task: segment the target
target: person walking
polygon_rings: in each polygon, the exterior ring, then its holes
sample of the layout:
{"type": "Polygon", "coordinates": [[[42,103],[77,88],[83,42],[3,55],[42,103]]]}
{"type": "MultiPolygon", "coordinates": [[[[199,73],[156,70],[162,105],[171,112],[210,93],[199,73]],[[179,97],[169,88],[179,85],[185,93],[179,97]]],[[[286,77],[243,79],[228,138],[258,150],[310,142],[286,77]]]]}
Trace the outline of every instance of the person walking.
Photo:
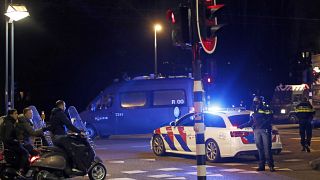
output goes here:
{"type": "Polygon", "coordinates": [[[271,123],[273,116],[272,110],[266,105],[263,103],[264,98],[260,96],[255,96],[253,100],[252,110],[252,114],[249,121],[248,122],[241,125],[238,127],[241,129],[245,127],[252,126],[254,132],[254,136],[257,149],[258,149],[259,157],[259,167],[255,170],[260,171],[265,171],[265,167],[266,161],[267,161],[270,171],[273,172],[275,171],[274,166],[274,162],[272,153],[271,149],[272,145],[272,143],[271,139],[272,133],[271,134],[272,128],[271,123]]]}
{"type": "Polygon", "coordinates": [[[298,116],[299,122],[299,131],[301,140],[300,141],[302,147],[302,151],[304,151],[311,152],[310,148],[312,135],[312,126],[311,122],[313,118],[313,116],[315,112],[310,102],[309,102],[307,97],[304,97],[302,101],[296,106],[295,111],[297,118],[298,116]]]}

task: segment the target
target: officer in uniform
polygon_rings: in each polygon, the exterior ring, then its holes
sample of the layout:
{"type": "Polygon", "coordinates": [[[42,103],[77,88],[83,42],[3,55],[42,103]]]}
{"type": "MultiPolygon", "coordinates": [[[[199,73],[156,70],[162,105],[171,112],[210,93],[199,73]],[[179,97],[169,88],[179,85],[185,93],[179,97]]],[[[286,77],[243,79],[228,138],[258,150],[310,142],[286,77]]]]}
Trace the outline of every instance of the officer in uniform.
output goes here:
{"type": "Polygon", "coordinates": [[[245,127],[252,126],[254,131],[254,136],[259,155],[259,167],[255,170],[260,171],[264,171],[265,169],[265,165],[266,161],[267,161],[270,171],[273,172],[275,171],[274,167],[274,163],[271,149],[272,145],[271,139],[272,133],[271,135],[272,128],[271,123],[273,116],[272,110],[266,105],[265,105],[263,101],[263,97],[259,96],[255,96],[253,100],[252,110],[252,114],[250,118],[250,121],[239,126],[241,129],[245,127]]]}
{"type": "Polygon", "coordinates": [[[305,151],[310,152],[310,148],[312,135],[312,127],[311,122],[313,118],[313,116],[315,112],[313,108],[313,107],[308,100],[308,98],[304,97],[302,102],[301,102],[297,105],[295,109],[296,115],[298,117],[299,121],[299,130],[301,139],[302,151],[305,151]]]}

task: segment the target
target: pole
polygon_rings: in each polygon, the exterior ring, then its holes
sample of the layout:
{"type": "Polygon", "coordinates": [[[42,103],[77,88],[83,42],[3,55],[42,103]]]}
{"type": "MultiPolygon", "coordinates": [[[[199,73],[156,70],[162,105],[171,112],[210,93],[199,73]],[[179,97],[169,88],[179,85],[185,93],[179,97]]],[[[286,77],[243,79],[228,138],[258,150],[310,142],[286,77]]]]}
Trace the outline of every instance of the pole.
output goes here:
{"type": "Polygon", "coordinates": [[[203,109],[203,98],[204,92],[202,83],[201,72],[201,65],[200,54],[199,39],[197,33],[196,6],[197,0],[192,0],[191,7],[191,29],[191,33],[193,61],[194,86],[193,90],[194,98],[194,104],[195,118],[194,129],[196,133],[196,148],[197,170],[197,180],[206,180],[206,166],[205,143],[205,138],[204,134],[205,128],[203,114],[202,115],[203,109]]]}
{"type": "Polygon", "coordinates": [[[11,89],[10,87],[11,91],[11,109],[15,108],[14,107],[14,24],[12,20],[11,25],[11,89]]]}
{"type": "MultiPolygon", "coordinates": [[[[5,34],[6,32],[5,37],[5,113],[7,113],[8,109],[9,94],[8,89],[8,80],[9,82],[8,73],[9,69],[8,52],[8,19],[9,18],[5,17],[5,34]]],[[[5,8],[7,8],[7,0],[5,0],[5,8]]]]}
{"type": "Polygon", "coordinates": [[[156,77],[157,75],[157,32],[156,34],[157,30],[158,29],[154,28],[155,34],[154,44],[155,50],[154,49],[155,53],[154,58],[155,61],[154,64],[155,62],[154,67],[154,73],[156,77]]]}

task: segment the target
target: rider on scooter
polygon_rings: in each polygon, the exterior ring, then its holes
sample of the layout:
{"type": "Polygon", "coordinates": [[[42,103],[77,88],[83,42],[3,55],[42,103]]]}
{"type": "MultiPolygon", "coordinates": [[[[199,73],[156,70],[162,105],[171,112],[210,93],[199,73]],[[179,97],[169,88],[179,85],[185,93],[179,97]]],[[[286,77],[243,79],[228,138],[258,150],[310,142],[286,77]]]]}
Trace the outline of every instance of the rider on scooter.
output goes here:
{"type": "Polygon", "coordinates": [[[66,128],[76,133],[82,133],[80,130],[75,127],[65,113],[66,108],[66,104],[63,100],[59,100],[55,103],[56,107],[52,109],[50,118],[48,123],[49,129],[51,132],[53,137],[52,140],[53,144],[56,146],[63,148],[66,152],[69,158],[74,158],[72,155],[72,145],[71,147],[72,140],[66,136],[67,134],[65,127],[66,128]]]}

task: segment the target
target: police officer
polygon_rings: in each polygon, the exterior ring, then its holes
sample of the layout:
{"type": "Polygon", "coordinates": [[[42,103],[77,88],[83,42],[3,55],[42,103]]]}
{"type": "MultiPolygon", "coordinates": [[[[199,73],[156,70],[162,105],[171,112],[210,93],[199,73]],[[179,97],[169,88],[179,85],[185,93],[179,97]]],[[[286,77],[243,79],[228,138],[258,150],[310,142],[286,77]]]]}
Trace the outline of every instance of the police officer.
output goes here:
{"type": "Polygon", "coordinates": [[[312,127],[311,122],[313,118],[313,116],[315,112],[313,108],[313,107],[308,100],[308,98],[304,97],[302,101],[296,107],[295,111],[297,116],[299,120],[299,130],[301,139],[302,151],[305,151],[310,152],[310,148],[312,135],[312,127]]]}
{"type": "Polygon", "coordinates": [[[271,132],[272,128],[271,123],[273,115],[273,114],[270,108],[264,104],[263,99],[263,97],[259,96],[255,96],[253,100],[252,110],[252,114],[250,118],[250,121],[239,126],[241,129],[245,127],[252,126],[254,131],[254,135],[256,146],[258,150],[259,156],[259,167],[255,170],[260,171],[264,171],[265,169],[265,165],[266,161],[267,161],[270,171],[273,172],[275,171],[274,167],[274,163],[271,149],[272,145],[271,138],[271,132]]]}

